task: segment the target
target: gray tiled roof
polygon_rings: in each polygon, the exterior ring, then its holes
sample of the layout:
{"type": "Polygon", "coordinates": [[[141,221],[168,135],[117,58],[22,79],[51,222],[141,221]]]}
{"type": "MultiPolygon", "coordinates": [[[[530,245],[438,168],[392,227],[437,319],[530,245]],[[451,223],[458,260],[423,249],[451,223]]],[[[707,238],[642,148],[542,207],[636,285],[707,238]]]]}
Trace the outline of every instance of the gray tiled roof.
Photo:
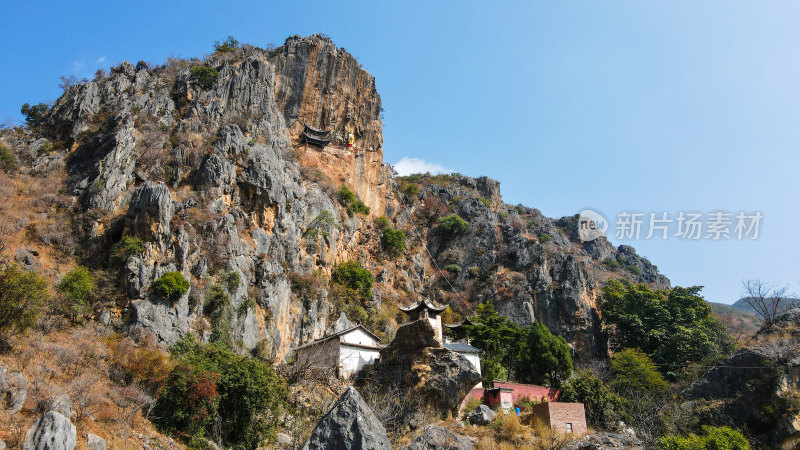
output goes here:
{"type": "Polygon", "coordinates": [[[480,350],[467,344],[461,343],[444,343],[444,347],[449,350],[461,353],[479,353],[480,350]]]}

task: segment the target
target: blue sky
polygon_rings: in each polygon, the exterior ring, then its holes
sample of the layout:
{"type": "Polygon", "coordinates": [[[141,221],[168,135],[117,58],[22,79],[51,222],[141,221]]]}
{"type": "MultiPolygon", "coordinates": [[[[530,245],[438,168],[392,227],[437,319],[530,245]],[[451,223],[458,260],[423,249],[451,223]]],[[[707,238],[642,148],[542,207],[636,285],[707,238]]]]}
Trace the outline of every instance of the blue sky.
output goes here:
{"type": "Polygon", "coordinates": [[[800,3],[727,1],[419,2],[283,2],[91,2],[4,2],[0,36],[5,43],[0,81],[0,121],[19,120],[20,104],[53,100],[59,96],[58,79],[62,74],[91,77],[95,70],[127,60],[160,63],[169,55],[188,57],[209,54],[214,41],[230,35],[255,45],[281,44],[288,35],[322,32],[353,54],[375,76],[385,109],[385,159],[392,164],[407,156],[472,176],[486,175],[499,180],[506,203],[531,205],[554,217],[574,214],[587,207],[603,213],[613,224],[619,211],[668,212],[672,218],[681,211],[760,211],[764,218],[757,241],[611,240],[633,245],[678,285],[704,285],[707,300],[730,303],[741,295],[741,281],[756,277],[800,292],[797,258],[800,203],[796,180],[800,157],[800,3]]]}

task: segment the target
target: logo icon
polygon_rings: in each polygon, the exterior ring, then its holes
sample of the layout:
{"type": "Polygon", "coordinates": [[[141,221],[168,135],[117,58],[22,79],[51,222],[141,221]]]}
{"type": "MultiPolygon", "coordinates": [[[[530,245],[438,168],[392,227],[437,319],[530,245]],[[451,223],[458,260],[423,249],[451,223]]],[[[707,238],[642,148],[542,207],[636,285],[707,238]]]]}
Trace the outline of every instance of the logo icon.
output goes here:
{"type": "Polygon", "coordinates": [[[593,241],[599,237],[605,235],[605,232],[608,228],[608,221],[599,213],[589,209],[585,209],[579,213],[578,224],[578,235],[583,242],[593,241]]]}

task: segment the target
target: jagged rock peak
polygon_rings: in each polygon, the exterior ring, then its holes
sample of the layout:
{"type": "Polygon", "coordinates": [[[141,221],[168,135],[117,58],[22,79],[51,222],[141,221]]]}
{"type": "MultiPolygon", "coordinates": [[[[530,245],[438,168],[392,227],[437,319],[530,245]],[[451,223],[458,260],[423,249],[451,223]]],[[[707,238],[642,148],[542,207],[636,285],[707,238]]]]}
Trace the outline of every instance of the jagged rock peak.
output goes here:
{"type": "Polygon", "coordinates": [[[327,37],[317,34],[308,37],[292,36],[282,46],[270,53],[270,61],[274,66],[277,77],[275,96],[292,134],[298,137],[305,123],[313,127],[344,133],[347,129],[353,130],[359,147],[378,151],[382,149],[382,138],[381,100],[376,88],[375,80],[352,55],[339,48],[327,37]]]}

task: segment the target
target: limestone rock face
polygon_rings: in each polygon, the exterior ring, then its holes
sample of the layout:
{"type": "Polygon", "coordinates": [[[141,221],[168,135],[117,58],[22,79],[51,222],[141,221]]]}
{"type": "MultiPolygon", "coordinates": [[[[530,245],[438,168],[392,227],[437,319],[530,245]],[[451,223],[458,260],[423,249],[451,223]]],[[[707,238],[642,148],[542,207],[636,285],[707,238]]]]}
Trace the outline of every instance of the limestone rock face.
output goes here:
{"type": "Polygon", "coordinates": [[[147,240],[152,240],[162,243],[165,247],[170,238],[170,222],[174,213],[173,203],[169,189],[162,183],[146,182],[134,192],[129,208],[128,215],[131,227],[136,234],[147,240]]]}
{"type": "MultiPolygon", "coordinates": [[[[277,361],[287,361],[293,348],[323,336],[338,316],[336,292],[328,282],[306,293],[296,281],[315,274],[327,281],[335,264],[357,260],[377,278],[365,311],[381,311],[412,293],[423,293],[466,314],[479,302],[492,301],[497,309],[521,326],[537,320],[568,341],[579,359],[608,354],[596,306],[600,283],[611,276],[660,285],[668,283],[649,262],[627,247],[614,248],[604,237],[585,244],[577,241],[575,218],[549,219],[534,209],[503,204],[497,180],[454,175],[398,180],[383,161],[381,103],[373,78],[355,58],[323,36],[290,37],[280,48],[269,50],[246,46],[233,52],[216,52],[201,61],[171,61],[160,67],[122,63],[105,76],[68,88],[46,115],[41,131],[1,132],[0,141],[36,161],[24,170],[63,164],[67,174],[65,189],[75,197],[78,212],[73,230],[85,256],[117,271],[129,303],[121,314],[130,329],[143,328],[154,333],[163,348],[191,331],[209,335],[201,305],[208,289],[228,273],[237,272],[242,280],[229,295],[231,337],[237,352],[246,353],[257,347],[277,361]],[[150,285],[162,274],[176,269],[192,282],[189,296],[172,305],[149,298],[150,285]],[[299,139],[304,123],[342,135],[346,129],[355,130],[356,149],[348,149],[337,140],[323,150],[305,146],[299,139]],[[405,253],[388,258],[381,231],[372,220],[385,215],[393,228],[405,231],[408,244],[405,253]],[[119,262],[109,254],[125,235],[142,238],[144,250],[119,262]],[[370,209],[369,215],[349,214],[336,191],[346,184],[370,209]],[[456,213],[470,224],[467,233],[447,237],[438,226],[439,218],[456,213]],[[209,84],[199,82],[191,69],[200,64],[217,75],[209,84]],[[610,273],[599,261],[614,258],[632,269],[610,273]],[[39,149],[56,142],[60,148],[52,155],[38,156],[39,149]],[[448,275],[440,270],[449,266],[461,267],[448,275]],[[419,185],[408,191],[399,188],[413,181],[419,185]],[[471,292],[467,300],[458,295],[463,291],[471,292]]],[[[425,365],[459,372],[457,359],[427,344],[420,349],[425,365]]],[[[440,402],[450,404],[460,390],[448,385],[440,402]]],[[[378,331],[391,337],[393,328],[378,331]]]]}
{"type": "Polygon", "coordinates": [[[422,434],[416,437],[408,446],[404,447],[404,450],[470,450],[474,448],[473,442],[470,438],[456,434],[449,430],[442,427],[432,425],[428,425],[424,427],[422,434]]]}
{"type": "Polygon", "coordinates": [[[26,434],[23,446],[23,450],[71,450],[75,448],[77,435],[75,426],[70,421],[70,420],[58,412],[50,411],[35,421],[26,434]]]}
{"type": "Polygon", "coordinates": [[[374,366],[373,382],[387,391],[393,388],[398,388],[412,397],[421,401],[426,406],[444,416],[450,413],[457,416],[457,411],[466,394],[482,379],[466,358],[442,347],[435,337],[435,331],[425,318],[403,325],[399,328],[393,341],[386,347],[380,351],[381,358],[374,366]]]}
{"type": "Polygon", "coordinates": [[[317,35],[306,37],[294,36],[287,39],[285,44],[270,54],[270,62],[274,65],[277,76],[276,99],[287,122],[296,135],[302,130],[304,122],[313,127],[344,132],[347,126],[354,131],[359,146],[377,151],[382,149],[381,99],[376,90],[374,77],[364,70],[354,57],[338,47],[330,39],[317,35]]]}
{"type": "Polygon", "coordinates": [[[391,450],[391,444],[383,426],[358,393],[355,388],[349,387],[333,406],[322,418],[312,432],[311,436],[301,449],[306,450],[323,450],[382,449],[391,450]]]}

